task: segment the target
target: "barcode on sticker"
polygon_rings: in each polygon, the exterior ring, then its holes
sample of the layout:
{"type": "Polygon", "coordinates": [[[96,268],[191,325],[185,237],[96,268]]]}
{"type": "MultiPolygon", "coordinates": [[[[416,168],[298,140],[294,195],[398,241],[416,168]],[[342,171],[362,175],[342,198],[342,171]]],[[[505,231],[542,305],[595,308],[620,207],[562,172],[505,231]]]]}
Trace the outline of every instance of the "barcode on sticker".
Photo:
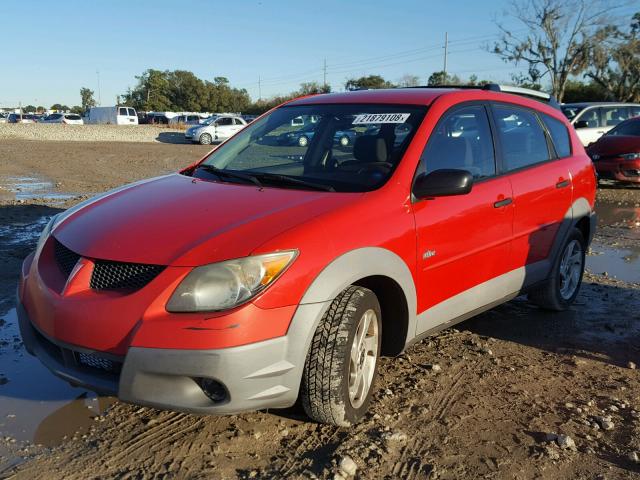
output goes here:
{"type": "Polygon", "coordinates": [[[405,123],[411,114],[408,113],[387,113],[383,114],[360,114],[356,116],[353,122],[354,125],[361,124],[378,124],[391,123],[398,124],[405,123]]]}

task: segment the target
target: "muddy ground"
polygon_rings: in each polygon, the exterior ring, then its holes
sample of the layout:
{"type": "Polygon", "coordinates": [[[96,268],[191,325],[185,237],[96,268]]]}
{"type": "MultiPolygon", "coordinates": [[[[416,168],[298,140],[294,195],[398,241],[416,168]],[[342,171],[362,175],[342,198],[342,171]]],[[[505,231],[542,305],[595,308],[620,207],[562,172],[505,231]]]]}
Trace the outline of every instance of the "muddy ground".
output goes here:
{"type": "Polygon", "coordinates": [[[89,195],[133,180],[170,171],[200,158],[207,148],[185,145],[4,141],[0,145],[0,439],[0,478],[34,479],[145,478],[341,478],[338,465],[348,455],[357,465],[356,478],[523,479],[615,479],[640,478],[640,372],[633,368],[640,360],[640,188],[620,188],[611,184],[599,190],[598,207],[602,221],[588,260],[589,270],[575,306],[563,314],[543,312],[519,298],[416,345],[399,358],[382,360],[379,388],[367,419],[355,428],[338,428],[308,423],[298,410],[261,412],[225,417],[202,417],[131,406],[69,386],[54,377],[23,351],[15,324],[13,297],[21,259],[32,249],[46,218],[89,195]]]}

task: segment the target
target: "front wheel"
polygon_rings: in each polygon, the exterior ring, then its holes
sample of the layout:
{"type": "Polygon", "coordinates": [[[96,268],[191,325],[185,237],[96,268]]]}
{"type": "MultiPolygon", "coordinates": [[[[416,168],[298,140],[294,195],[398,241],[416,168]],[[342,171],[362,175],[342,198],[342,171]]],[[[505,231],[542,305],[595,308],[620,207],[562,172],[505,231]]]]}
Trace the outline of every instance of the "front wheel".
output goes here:
{"type": "Polygon", "coordinates": [[[549,279],[537,289],[529,293],[529,299],[534,303],[545,309],[560,311],[565,310],[573,303],[579,292],[585,267],[585,240],[581,232],[574,228],[570,233],[559,255],[556,259],[549,279]]]}
{"type": "Polygon", "coordinates": [[[200,135],[199,139],[199,143],[202,145],[210,145],[212,142],[212,137],[211,135],[207,133],[204,133],[200,135]]]}
{"type": "Polygon", "coordinates": [[[370,402],[376,379],[381,337],[381,312],[378,300],[372,291],[362,287],[350,286],[336,297],[321,320],[312,340],[305,364],[301,387],[301,402],[307,415],[318,422],[342,426],[349,426],[358,422],[366,413],[370,402]]]}

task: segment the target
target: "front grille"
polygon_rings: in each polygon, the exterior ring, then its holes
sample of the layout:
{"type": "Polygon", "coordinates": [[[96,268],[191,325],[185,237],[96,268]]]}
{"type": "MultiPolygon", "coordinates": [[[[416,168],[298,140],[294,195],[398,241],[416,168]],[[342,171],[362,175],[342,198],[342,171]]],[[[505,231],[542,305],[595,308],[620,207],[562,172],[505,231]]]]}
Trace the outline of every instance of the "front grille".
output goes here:
{"type": "Polygon", "coordinates": [[[76,264],[81,256],[66,247],[60,242],[56,239],[54,239],[54,253],[55,259],[62,272],[68,277],[76,264]]]}
{"type": "Polygon", "coordinates": [[[90,282],[90,287],[95,290],[123,290],[134,291],[143,288],[165,269],[165,266],[157,265],[117,262],[101,260],[96,260],[90,282]]]}
{"type": "Polygon", "coordinates": [[[122,364],[104,357],[89,353],[79,352],[75,353],[77,362],[87,367],[102,370],[111,373],[119,374],[121,370],[122,364]]]}

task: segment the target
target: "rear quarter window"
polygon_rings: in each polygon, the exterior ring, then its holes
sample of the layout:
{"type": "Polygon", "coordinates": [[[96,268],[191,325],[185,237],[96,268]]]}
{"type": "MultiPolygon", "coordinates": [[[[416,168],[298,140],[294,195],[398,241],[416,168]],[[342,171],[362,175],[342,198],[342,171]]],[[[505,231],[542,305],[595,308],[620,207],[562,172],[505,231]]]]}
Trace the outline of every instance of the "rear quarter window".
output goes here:
{"type": "Polygon", "coordinates": [[[558,157],[561,158],[566,157],[571,155],[571,146],[569,133],[564,123],[546,114],[540,114],[541,119],[547,128],[551,137],[558,157]]]}

